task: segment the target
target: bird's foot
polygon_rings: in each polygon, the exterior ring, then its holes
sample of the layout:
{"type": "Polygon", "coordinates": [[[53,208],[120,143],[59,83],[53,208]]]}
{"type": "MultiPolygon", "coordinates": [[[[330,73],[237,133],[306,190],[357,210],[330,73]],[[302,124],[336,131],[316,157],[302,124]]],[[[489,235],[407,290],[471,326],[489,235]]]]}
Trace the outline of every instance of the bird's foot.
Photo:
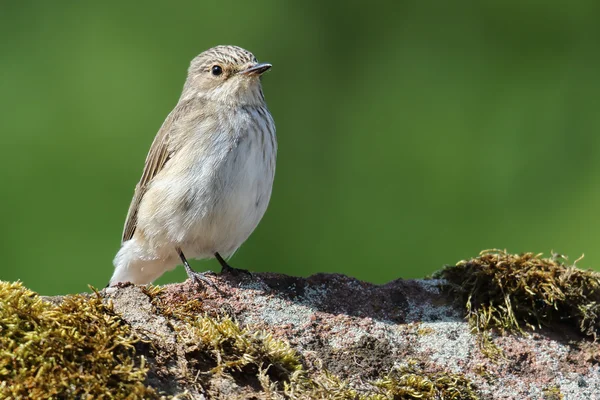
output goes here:
{"type": "Polygon", "coordinates": [[[245,275],[251,277],[252,277],[252,273],[249,271],[244,269],[240,269],[232,267],[221,257],[219,253],[215,253],[215,256],[221,265],[222,269],[221,270],[221,274],[223,275],[227,275],[236,276],[245,275]]]}
{"type": "Polygon", "coordinates": [[[205,276],[213,273],[209,271],[205,273],[196,272],[190,269],[189,271],[186,269],[187,274],[189,279],[190,279],[198,285],[200,286],[204,284],[205,284],[215,289],[217,289],[216,285],[210,280],[205,276]]]}
{"type": "MultiPolygon", "coordinates": [[[[176,248],[177,251],[181,259],[188,277],[190,279],[198,285],[201,286],[203,283],[217,290],[218,290],[215,284],[211,281],[205,276],[208,273],[200,273],[193,270],[190,266],[188,262],[180,248],[176,248]]],[[[213,272],[208,272],[211,273],[213,272]]]]}

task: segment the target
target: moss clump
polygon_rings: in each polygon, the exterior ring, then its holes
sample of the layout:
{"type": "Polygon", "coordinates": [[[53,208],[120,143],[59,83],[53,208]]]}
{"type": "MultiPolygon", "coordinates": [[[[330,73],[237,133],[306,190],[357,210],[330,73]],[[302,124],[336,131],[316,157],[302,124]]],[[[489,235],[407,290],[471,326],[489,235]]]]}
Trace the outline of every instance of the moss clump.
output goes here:
{"type": "Polygon", "coordinates": [[[128,327],[114,314],[109,306],[104,305],[98,295],[86,296],[78,295],[65,297],[59,306],[43,300],[35,293],[25,288],[19,283],[0,282],[0,398],[36,398],[40,399],[63,398],[98,399],[106,398],[149,399],[158,397],[154,390],[144,385],[147,369],[143,358],[135,358],[133,347],[137,340],[128,327]]]}
{"type": "Polygon", "coordinates": [[[564,398],[563,394],[561,392],[559,387],[555,386],[550,386],[545,388],[544,388],[542,392],[543,392],[544,400],[563,400],[564,398]]]}
{"type": "Polygon", "coordinates": [[[385,378],[374,383],[376,387],[383,391],[383,393],[366,397],[370,399],[415,399],[432,400],[436,399],[475,400],[479,399],[471,382],[463,374],[455,374],[447,372],[426,372],[419,369],[415,363],[394,371],[385,378]]]}
{"type": "Polygon", "coordinates": [[[181,321],[191,321],[198,315],[204,313],[202,298],[200,293],[196,293],[190,298],[188,293],[182,293],[175,295],[172,293],[168,294],[164,287],[151,285],[145,285],[140,287],[142,291],[150,298],[152,304],[155,308],[157,313],[168,318],[174,318],[181,321]]]}
{"type": "Polygon", "coordinates": [[[511,332],[523,332],[525,328],[532,329],[543,326],[550,326],[567,323],[575,326],[585,335],[595,337],[600,330],[600,273],[581,270],[572,265],[566,265],[566,257],[555,255],[551,258],[541,258],[541,254],[526,253],[519,255],[509,254],[505,251],[489,250],[481,253],[479,257],[460,262],[455,266],[448,266],[436,274],[436,278],[443,278],[451,283],[451,289],[457,292],[466,306],[468,318],[476,329],[482,332],[494,327],[502,333],[511,332]]]}
{"type": "Polygon", "coordinates": [[[211,373],[218,373],[247,370],[255,370],[258,374],[259,368],[267,368],[282,379],[288,379],[293,373],[302,369],[299,357],[295,351],[283,341],[277,340],[269,333],[262,331],[252,332],[248,329],[241,326],[228,317],[214,318],[204,316],[191,321],[190,326],[180,332],[184,340],[191,345],[197,344],[201,350],[208,352],[212,356],[216,366],[211,369],[211,373]]]}

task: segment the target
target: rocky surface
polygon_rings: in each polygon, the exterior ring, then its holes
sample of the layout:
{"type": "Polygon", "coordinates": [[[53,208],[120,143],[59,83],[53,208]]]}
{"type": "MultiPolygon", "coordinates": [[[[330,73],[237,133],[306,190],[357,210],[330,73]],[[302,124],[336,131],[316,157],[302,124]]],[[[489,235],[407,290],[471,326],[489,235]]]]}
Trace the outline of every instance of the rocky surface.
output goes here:
{"type": "MultiPolygon", "coordinates": [[[[189,281],[153,289],[128,285],[103,290],[100,295],[113,304],[114,311],[146,341],[138,344],[137,352],[146,356],[150,366],[147,383],[165,395],[180,395],[191,398],[280,398],[275,394],[269,395],[257,379],[244,377],[248,370],[241,369],[238,373],[210,374],[216,363],[186,339],[186,320],[175,316],[174,308],[184,309],[192,316],[229,317],[251,332],[264,330],[275,338],[290,343],[306,371],[327,371],[356,394],[367,393],[373,382],[383,379],[395,370],[418,367],[419,371],[430,374],[458,374],[471,383],[477,399],[600,399],[600,345],[572,329],[533,332],[522,335],[491,336],[491,343],[500,350],[501,356],[491,357],[480,349],[481,339],[464,319],[465,311],[455,299],[440,290],[442,280],[396,280],[384,285],[374,285],[341,275],[318,274],[305,279],[275,274],[242,275],[238,276],[209,276],[215,287],[197,285],[189,281]]],[[[269,370],[270,382],[277,382],[277,371],[269,370]]]]}

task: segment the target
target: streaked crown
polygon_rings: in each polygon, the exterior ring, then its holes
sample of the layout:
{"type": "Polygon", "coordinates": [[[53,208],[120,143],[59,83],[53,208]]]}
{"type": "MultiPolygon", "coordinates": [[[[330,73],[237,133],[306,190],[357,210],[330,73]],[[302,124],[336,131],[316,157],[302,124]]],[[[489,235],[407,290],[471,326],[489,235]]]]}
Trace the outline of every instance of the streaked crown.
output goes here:
{"type": "Polygon", "coordinates": [[[261,105],[265,103],[260,82],[260,77],[262,73],[270,68],[270,64],[259,64],[255,56],[250,52],[237,46],[227,45],[221,45],[206,50],[193,59],[189,67],[187,80],[181,98],[200,97],[213,101],[222,103],[244,105],[261,105]]]}
{"type": "Polygon", "coordinates": [[[209,49],[203,52],[193,59],[191,63],[190,69],[201,70],[207,70],[215,64],[219,64],[233,66],[244,66],[257,63],[256,57],[250,52],[238,46],[226,45],[221,45],[209,49]]]}

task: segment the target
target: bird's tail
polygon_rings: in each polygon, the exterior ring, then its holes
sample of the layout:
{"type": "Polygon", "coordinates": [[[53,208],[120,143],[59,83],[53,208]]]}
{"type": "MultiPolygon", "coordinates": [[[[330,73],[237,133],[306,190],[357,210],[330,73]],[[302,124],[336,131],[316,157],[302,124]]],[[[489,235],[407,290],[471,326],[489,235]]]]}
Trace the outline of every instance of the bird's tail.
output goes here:
{"type": "Polygon", "coordinates": [[[141,246],[135,238],[134,238],[123,243],[113,262],[115,269],[108,286],[113,286],[119,283],[130,282],[136,284],[148,284],[159,278],[165,271],[173,269],[177,264],[177,259],[170,258],[166,259],[158,257],[148,256],[148,250],[141,246]]]}

